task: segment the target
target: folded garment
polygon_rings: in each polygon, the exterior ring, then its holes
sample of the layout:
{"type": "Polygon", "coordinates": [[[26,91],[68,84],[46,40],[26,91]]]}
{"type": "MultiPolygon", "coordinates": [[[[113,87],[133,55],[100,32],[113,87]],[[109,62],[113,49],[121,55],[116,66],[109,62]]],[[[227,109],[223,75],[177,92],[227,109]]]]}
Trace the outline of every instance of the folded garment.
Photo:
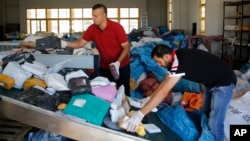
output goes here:
{"type": "Polygon", "coordinates": [[[200,93],[194,93],[188,92],[184,92],[183,96],[182,97],[182,102],[181,100],[182,106],[186,109],[184,110],[190,111],[197,110],[201,108],[202,106],[202,94],[200,93]]]}
{"type": "Polygon", "coordinates": [[[55,111],[57,110],[57,106],[60,102],[60,95],[58,93],[52,94],[54,95],[49,95],[49,94],[39,89],[31,87],[31,88],[28,89],[21,92],[17,94],[16,95],[16,99],[32,105],[37,106],[41,108],[53,111],[55,111]]]}
{"type": "Polygon", "coordinates": [[[111,83],[108,79],[108,78],[100,76],[98,76],[96,77],[90,81],[90,85],[93,86],[106,86],[110,84],[111,83]]]}
{"type": "Polygon", "coordinates": [[[61,47],[61,39],[55,36],[46,36],[48,37],[41,38],[36,40],[36,50],[45,50],[47,48],[60,49],[61,47]]]}
{"type": "Polygon", "coordinates": [[[92,93],[98,97],[99,97],[103,99],[108,101],[109,102],[113,102],[115,98],[117,90],[116,91],[116,86],[114,85],[108,85],[106,86],[96,86],[92,87],[92,93]]]}
{"type": "Polygon", "coordinates": [[[17,62],[19,64],[23,64],[25,61],[28,62],[32,63],[35,59],[33,55],[29,53],[25,52],[24,53],[21,49],[21,52],[16,53],[12,54],[10,54],[2,58],[3,66],[4,67],[10,62],[17,62]]]}

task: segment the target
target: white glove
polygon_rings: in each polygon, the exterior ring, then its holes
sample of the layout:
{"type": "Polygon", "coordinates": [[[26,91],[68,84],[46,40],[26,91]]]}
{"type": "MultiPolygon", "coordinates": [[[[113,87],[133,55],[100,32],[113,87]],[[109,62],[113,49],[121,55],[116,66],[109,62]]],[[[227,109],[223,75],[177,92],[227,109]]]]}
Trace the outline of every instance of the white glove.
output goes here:
{"type": "Polygon", "coordinates": [[[125,124],[127,124],[127,131],[132,132],[138,131],[137,130],[139,125],[144,117],[144,116],[140,111],[136,111],[130,118],[125,121],[125,124]]]}
{"type": "Polygon", "coordinates": [[[89,56],[94,54],[92,50],[87,50],[82,54],[88,56],[89,56]]]}
{"type": "Polygon", "coordinates": [[[119,71],[120,63],[121,62],[118,61],[110,63],[110,65],[114,65],[115,67],[115,69],[119,77],[119,71]]]}
{"type": "Polygon", "coordinates": [[[149,96],[146,97],[139,100],[137,101],[139,102],[141,107],[139,108],[143,107],[147,102],[148,104],[148,100],[149,101],[151,97],[149,96]]]}
{"type": "Polygon", "coordinates": [[[67,42],[63,40],[61,40],[61,48],[66,48],[67,44],[67,42]]]}

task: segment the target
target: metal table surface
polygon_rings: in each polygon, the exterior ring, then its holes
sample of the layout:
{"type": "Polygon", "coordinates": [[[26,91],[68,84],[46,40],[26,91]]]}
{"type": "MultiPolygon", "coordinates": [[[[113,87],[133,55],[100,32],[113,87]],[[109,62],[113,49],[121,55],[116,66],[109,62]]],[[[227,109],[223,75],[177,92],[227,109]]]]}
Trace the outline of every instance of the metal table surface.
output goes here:
{"type": "Polygon", "coordinates": [[[161,133],[157,133],[151,134],[147,133],[144,137],[140,137],[136,134],[128,133],[125,131],[116,131],[108,128],[104,126],[98,126],[85,122],[80,122],[76,120],[69,119],[59,115],[54,112],[47,110],[19,101],[14,98],[15,96],[20,90],[13,88],[10,90],[6,90],[0,87],[0,116],[20,122],[37,128],[46,130],[75,140],[86,141],[92,140],[93,141],[107,140],[110,141],[142,141],[146,140],[159,141],[181,141],[182,139],[171,130],[167,127],[160,121],[155,113],[151,113],[145,117],[146,121],[149,123],[153,123],[157,125],[162,131],[161,133]]]}

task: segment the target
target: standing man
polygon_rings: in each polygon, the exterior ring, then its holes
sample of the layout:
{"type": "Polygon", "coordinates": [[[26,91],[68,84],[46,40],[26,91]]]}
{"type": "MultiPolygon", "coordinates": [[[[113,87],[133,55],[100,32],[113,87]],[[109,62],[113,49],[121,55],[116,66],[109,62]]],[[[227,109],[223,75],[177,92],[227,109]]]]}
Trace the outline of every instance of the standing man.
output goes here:
{"type": "Polygon", "coordinates": [[[224,121],[228,106],[232,96],[232,92],[234,87],[236,83],[236,77],[234,71],[225,63],[221,59],[216,56],[204,51],[195,49],[183,49],[173,50],[169,47],[163,44],[159,44],[151,51],[151,56],[160,66],[165,67],[170,67],[170,72],[165,78],[156,91],[154,91],[150,99],[140,110],[136,112],[127,120],[128,126],[127,131],[135,132],[143,118],[147,114],[162,101],[168,95],[170,91],[180,79],[183,76],[185,79],[204,84],[207,90],[205,92],[203,98],[203,104],[202,108],[208,118],[208,123],[210,130],[214,137],[216,141],[224,141],[224,121]]]}
{"type": "Polygon", "coordinates": [[[61,41],[62,48],[63,47],[79,48],[86,45],[90,41],[94,41],[95,44],[99,52],[100,56],[100,76],[107,77],[111,82],[116,82],[117,86],[124,85],[125,89],[125,94],[129,96],[130,94],[130,84],[129,86],[130,78],[130,59],[129,55],[130,51],[130,44],[127,36],[123,27],[118,23],[111,20],[107,18],[107,7],[102,4],[97,4],[92,7],[92,16],[94,24],[90,25],[86,31],[83,35],[81,39],[73,42],[69,42],[61,41]],[[113,65],[119,78],[120,79],[115,79],[112,74],[110,70],[110,65],[113,65]]]}

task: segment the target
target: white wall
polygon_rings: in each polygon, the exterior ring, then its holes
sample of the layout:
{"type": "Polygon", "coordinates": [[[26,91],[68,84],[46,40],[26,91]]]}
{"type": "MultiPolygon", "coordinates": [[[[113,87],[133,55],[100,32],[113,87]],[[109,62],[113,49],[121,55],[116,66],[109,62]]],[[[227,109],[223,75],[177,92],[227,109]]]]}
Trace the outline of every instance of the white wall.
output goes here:
{"type": "Polygon", "coordinates": [[[152,27],[161,26],[167,26],[167,0],[147,0],[148,19],[148,25],[152,27]]]}
{"type": "Polygon", "coordinates": [[[188,4],[187,0],[172,0],[173,4],[173,8],[172,11],[173,9],[172,25],[172,29],[184,29],[186,33],[187,32],[189,27],[188,24],[189,26],[188,19],[188,9],[189,9],[187,5],[188,4]]]}
{"type": "Polygon", "coordinates": [[[207,0],[206,2],[207,6],[206,11],[206,22],[207,20],[206,27],[206,34],[209,35],[222,35],[223,23],[223,4],[224,0],[207,0]]]}
{"type": "MultiPolygon", "coordinates": [[[[173,29],[184,29],[186,33],[187,34],[191,35],[192,33],[192,25],[193,23],[197,23],[197,34],[199,34],[200,25],[199,22],[200,21],[199,16],[199,10],[200,6],[199,4],[199,0],[173,0],[173,29]]],[[[223,20],[223,4],[224,0],[206,0],[206,35],[210,36],[215,35],[220,35],[222,34],[222,30],[223,24],[222,26],[223,20]]]]}

